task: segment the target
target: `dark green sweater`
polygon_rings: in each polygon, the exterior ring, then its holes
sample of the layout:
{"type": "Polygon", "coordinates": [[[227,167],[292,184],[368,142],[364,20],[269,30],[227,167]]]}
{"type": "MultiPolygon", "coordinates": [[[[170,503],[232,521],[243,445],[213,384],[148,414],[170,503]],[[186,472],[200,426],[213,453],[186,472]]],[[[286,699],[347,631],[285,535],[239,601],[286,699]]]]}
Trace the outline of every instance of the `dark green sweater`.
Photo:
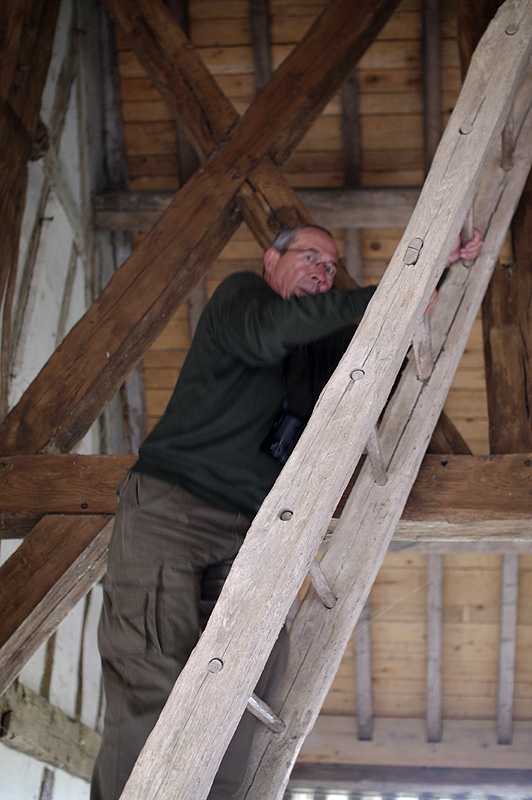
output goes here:
{"type": "Polygon", "coordinates": [[[172,483],[176,483],[211,505],[230,511],[240,511],[252,519],[282,468],[271,456],[261,451],[260,445],[268,432],[283,400],[283,363],[288,354],[288,396],[291,411],[303,417],[309,417],[320,392],[332,374],[354,333],[353,320],[363,314],[376,287],[344,292],[333,289],[326,294],[285,300],[275,293],[263,279],[252,273],[236,273],[222,282],[207,305],[200,319],[191,347],[164,415],[141,447],[135,469],[172,483]]]}

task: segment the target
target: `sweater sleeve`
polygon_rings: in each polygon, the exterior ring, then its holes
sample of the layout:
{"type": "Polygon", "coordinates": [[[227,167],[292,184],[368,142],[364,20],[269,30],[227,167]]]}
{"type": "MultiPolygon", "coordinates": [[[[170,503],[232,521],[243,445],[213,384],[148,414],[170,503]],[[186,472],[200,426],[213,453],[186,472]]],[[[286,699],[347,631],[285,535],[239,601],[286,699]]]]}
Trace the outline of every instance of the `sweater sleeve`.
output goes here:
{"type": "Polygon", "coordinates": [[[376,288],[372,286],[344,292],[335,289],[314,296],[296,297],[286,300],[273,291],[265,281],[251,273],[240,273],[230,277],[217,289],[207,322],[212,326],[211,333],[222,350],[240,359],[249,366],[260,367],[278,363],[297,346],[311,343],[331,334],[352,322],[363,314],[376,288]]]}

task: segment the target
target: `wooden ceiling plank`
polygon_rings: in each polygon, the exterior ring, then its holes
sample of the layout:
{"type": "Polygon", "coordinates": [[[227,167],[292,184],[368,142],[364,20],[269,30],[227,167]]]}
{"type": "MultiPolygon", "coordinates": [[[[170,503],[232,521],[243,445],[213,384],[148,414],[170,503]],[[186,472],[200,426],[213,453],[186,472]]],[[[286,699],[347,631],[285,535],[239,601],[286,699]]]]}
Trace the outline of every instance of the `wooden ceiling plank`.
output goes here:
{"type": "Polygon", "coordinates": [[[499,661],[497,707],[497,723],[498,743],[506,745],[511,744],[513,735],[513,719],[516,647],[519,560],[517,554],[505,554],[503,558],[501,580],[501,608],[499,642],[499,661]]]}
{"type": "MultiPolygon", "coordinates": [[[[420,189],[389,188],[295,190],[295,195],[317,222],[325,227],[364,228],[401,228],[407,225],[420,194],[420,189]]],[[[94,214],[96,227],[108,230],[124,228],[131,230],[145,230],[151,228],[160,218],[175,196],[175,192],[149,191],[132,191],[128,192],[107,192],[94,196],[94,214]]]]}
{"type": "Polygon", "coordinates": [[[14,553],[0,568],[0,662],[2,666],[0,673],[0,695],[10,685],[28,659],[50,635],[70,610],[89,590],[104,572],[112,522],[111,518],[104,516],[81,517],[49,516],[43,517],[14,553]]]}
{"type": "Polygon", "coordinates": [[[425,172],[428,172],[441,137],[442,121],[441,55],[441,25],[440,0],[423,0],[423,98],[424,120],[424,142],[425,172]]]}
{"type": "Polygon", "coordinates": [[[427,559],[427,616],[426,697],[427,742],[441,742],[442,730],[442,641],[443,619],[443,583],[442,579],[443,571],[443,557],[439,554],[428,554],[427,559]]]}
{"type": "Polygon", "coordinates": [[[255,86],[257,92],[270,80],[272,72],[271,56],[270,15],[269,0],[248,0],[249,4],[249,13],[252,41],[254,65],[255,69],[255,86]]]}
{"type": "Polygon", "coordinates": [[[364,605],[355,629],[356,686],[357,706],[357,732],[359,740],[370,741],[373,735],[373,697],[371,647],[371,611],[370,598],[368,597],[364,605]]]}
{"type": "MultiPolygon", "coordinates": [[[[129,372],[164,328],[167,319],[188,296],[241,221],[233,202],[238,191],[276,142],[276,153],[288,154],[289,146],[297,144],[299,134],[310,122],[307,98],[312,98],[312,108],[316,114],[362,51],[396,5],[396,0],[360,3],[354,8],[349,0],[333,0],[312,30],[275,73],[224,146],[181,189],[161,219],[109,282],[108,286],[63,341],[0,427],[5,453],[68,450],[82,437],[129,372]],[[320,58],[316,58],[317,44],[321,39],[320,58]],[[85,358],[89,346],[91,359],[85,358]]],[[[179,29],[169,16],[174,31],[179,29]]]]}
{"type": "MultiPolygon", "coordinates": [[[[530,723],[526,721],[516,722],[514,744],[507,746],[500,746],[493,735],[493,720],[474,720],[446,719],[442,743],[430,743],[426,741],[423,719],[379,717],[375,719],[374,739],[370,742],[358,741],[355,734],[355,722],[352,716],[321,715],[302,747],[298,764],[303,767],[306,762],[316,763],[334,760],[336,768],[341,764],[345,770],[351,765],[359,768],[364,766],[403,767],[407,770],[426,768],[429,774],[432,769],[443,768],[482,770],[509,770],[510,784],[512,771],[521,772],[521,785],[528,788],[527,800],[530,795],[530,723]]],[[[480,775],[476,774],[475,795],[479,788],[480,775]]],[[[500,781],[504,776],[498,775],[500,781]]]]}

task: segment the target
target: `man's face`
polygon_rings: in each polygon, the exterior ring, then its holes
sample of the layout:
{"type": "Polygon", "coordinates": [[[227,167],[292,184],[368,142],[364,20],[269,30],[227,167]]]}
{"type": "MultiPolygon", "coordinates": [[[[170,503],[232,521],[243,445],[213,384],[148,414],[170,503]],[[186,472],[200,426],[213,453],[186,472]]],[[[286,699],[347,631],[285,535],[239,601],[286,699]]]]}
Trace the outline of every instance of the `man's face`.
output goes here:
{"type": "Polygon", "coordinates": [[[265,269],[264,276],[270,287],[285,299],[326,292],[331,289],[338,267],[338,251],[331,237],[322,230],[311,228],[304,228],[298,231],[287,251],[283,254],[271,247],[266,252],[264,259],[265,269]]]}

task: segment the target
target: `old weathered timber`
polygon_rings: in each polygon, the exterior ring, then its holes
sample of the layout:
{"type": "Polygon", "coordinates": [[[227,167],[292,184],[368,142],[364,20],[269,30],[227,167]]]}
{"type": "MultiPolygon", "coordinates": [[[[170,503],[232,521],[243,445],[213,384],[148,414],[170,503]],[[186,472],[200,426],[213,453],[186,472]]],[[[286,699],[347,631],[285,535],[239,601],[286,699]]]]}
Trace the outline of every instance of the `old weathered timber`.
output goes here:
{"type": "MultiPolygon", "coordinates": [[[[532,453],[520,455],[472,456],[458,455],[425,455],[402,514],[402,523],[419,523],[420,537],[425,527],[425,538],[430,539],[433,523],[445,526],[491,522],[492,530],[496,529],[498,521],[516,522],[529,520],[532,516],[532,453]]],[[[113,515],[117,504],[116,489],[123,477],[136,461],[136,457],[128,455],[69,455],[6,456],[0,463],[0,505],[3,521],[0,539],[11,535],[7,524],[16,525],[16,519],[35,522],[45,515],[113,515]]],[[[333,516],[339,517],[346,503],[340,502],[333,516]]],[[[501,530],[508,531],[512,525],[501,525],[501,530]]]]}
{"type": "Polygon", "coordinates": [[[511,265],[498,264],[483,303],[484,352],[485,356],[489,422],[490,452],[495,453],[523,452],[528,442],[532,442],[532,425],[530,403],[532,392],[532,354],[530,350],[531,333],[530,306],[532,299],[532,238],[530,233],[532,217],[532,179],[529,175],[513,224],[515,262],[511,265]]]}
{"type": "MultiPolygon", "coordinates": [[[[377,188],[373,189],[348,189],[296,190],[295,195],[317,222],[326,227],[362,227],[366,228],[403,227],[407,225],[421,191],[414,188],[377,188]]],[[[124,229],[133,230],[144,230],[154,225],[175,196],[174,192],[137,191],[133,192],[107,192],[94,197],[95,226],[108,230],[124,229]]]]}
{"type": "Polygon", "coordinates": [[[27,660],[50,635],[70,610],[89,590],[104,572],[111,527],[110,517],[101,516],[81,517],[48,516],[43,518],[14,553],[0,568],[0,661],[2,668],[0,675],[0,695],[9,686],[27,660]]]}
{"type": "Polygon", "coordinates": [[[330,96],[397,4],[395,0],[354,4],[347,0],[334,0],[308,34],[265,86],[226,144],[182,188],[160,221],[116,274],[94,304],[63,341],[0,428],[5,453],[33,453],[45,450],[66,451],[81,438],[124,378],[162,330],[170,314],[186,299],[242,219],[234,204],[239,189],[270,151],[278,159],[285,158],[330,96]],[[90,342],[91,361],[82,356],[90,342]]]}
{"type": "MultiPolygon", "coordinates": [[[[20,231],[26,194],[27,166],[32,154],[39,117],[41,98],[49,65],[60,0],[31,0],[7,0],[3,7],[2,19],[0,87],[0,224],[4,234],[0,257],[0,299],[4,298],[5,289],[11,275],[15,274],[19,245],[20,231]],[[28,63],[32,65],[31,70],[27,68],[28,63]]],[[[11,311],[9,302],[4,309],[2,369],[0,384],[0,417],[4,416],[7,409],[7,343],[10,337],[11,311]]]]}
{"type": "Polygon", "coordinates": [[[62,769],[68,773],[89,781],[91,777],[94,763],[101,741],[101,736],[88,726],[71,718],[59,708],[49,703],[45,698],[16,681],[0,698],[0,713],[2,720],[2,727],[0,738],[2,744],[62,769]]]}
{"type": "MultiPolygon", "coordinates": [[[[124,800],[138,796],[196,798],[205,797],[227,744],[317,548],[331,514],[364,445],[367,430],[377,422],[421,317],[466,215],[491,152],[505,122],[510,105],[528,67],[532,46],[532,2],[519,7],[517,33],[510,37],[504,32],[516,15],[514,3],[506,4],[485,36],[445,134],[412,219],[350,347],[321,398],[308,425],[278,481],[255,518],[208,625],[182,673],[123,793],[124,800]],[[403,258],[411,239],[420,238],[424,244],[416,263],[405,267],[403,258]],[[220,696],[228,697],[227,706],[218,717],[211,712],[220,696]],[[212,658],[220,659],[222,669],[214,674],[207,669],[212,658]],[[265,562],[270,566],[268,586],[260,579],[265,562]],[[352,370],[363,370],[364,380],[351,381],[352,370]],[[459,131],[467,121],[469,135],[459,131]]],[[[388,465],[388,484],[376,485],[368,468],[363,469],[335,535],[335,541],[321,563],[338,603],[327,611],[311,590],[291,629],[292,652],[286,677],[272,708],[286,723],[286,732],[259,738],[248,798],[279,798],[300,745],[313,723],[403,507],[465,344],[531,163],[532,91],[527,83],[519,118],[514,170],[501,177],[491,161],[489,207],[477,211],[487,230],[483,254],[469,270],[457,267],[434,312],[432,331],[436,365],[428,382],[420,383],[409,366],[379,428],[381,443],[388,465]]]]}
{"type": "Polygon", "coordinates": [[[442,411],[429,445],[428,452],[436,454],[472,454],[471,449],[452,421],[444,411],[442,411]]]}
{"type": "Polygon", "coordinates": [[[198,154],[202,159],[213,154],[230,134],[232,128],[238,119],[238,115],[215,81],[164,3],[147,0],[107,0],[107,6],[164,98],[179,116],[181,123],[185,126],[198,154]]]}

